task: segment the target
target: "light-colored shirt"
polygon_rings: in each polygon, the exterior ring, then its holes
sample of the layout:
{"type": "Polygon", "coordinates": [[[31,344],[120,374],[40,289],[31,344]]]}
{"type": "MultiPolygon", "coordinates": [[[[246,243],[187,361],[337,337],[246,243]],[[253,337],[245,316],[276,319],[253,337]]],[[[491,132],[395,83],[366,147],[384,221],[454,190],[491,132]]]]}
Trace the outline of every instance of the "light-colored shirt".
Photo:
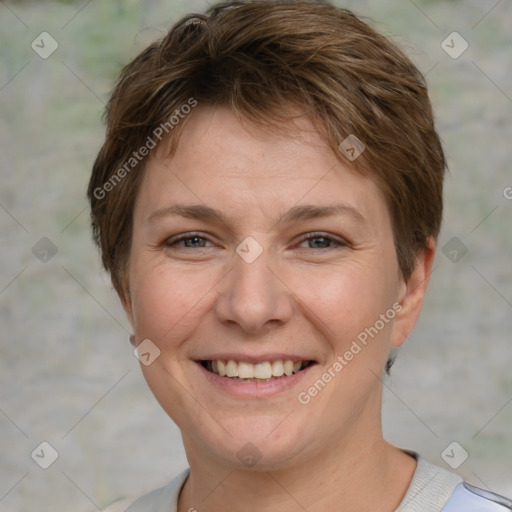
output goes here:
{"type": "MultiPolygon", "coordinates": [[[[408,452],[417,459],[417,467],[407,491],[402,501],[395,512],[441,512],[444,506],[456,488],[463,480],[460,476],[428,462],[417,454],[412,452],[408,452]]],[[[177,512],[177,507],[179,494],[189,474],[189,468],[177,476],[166,486],[153,491],[137,499],[125,500],[115,503],[103,512],[177,512]]]]}

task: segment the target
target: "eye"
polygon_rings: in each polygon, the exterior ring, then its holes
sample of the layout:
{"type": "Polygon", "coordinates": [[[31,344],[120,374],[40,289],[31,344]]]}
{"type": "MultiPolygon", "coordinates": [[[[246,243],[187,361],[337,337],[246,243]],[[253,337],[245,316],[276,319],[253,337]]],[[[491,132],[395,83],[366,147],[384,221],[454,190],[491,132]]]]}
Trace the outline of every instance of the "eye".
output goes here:
{"type": "Polygon", "coordinates": [[[311,233],[302,238],[301,245],[304,243],[308,243],[309,246],[305,248],[324,250],[327,249],[333,249],[349,245],[345,241],[329,236],[324,233],[311,233]]]}
{"type": "Polygon", "coordinates": [[[170,248],[175,248],[179,249],[184,248],[204,248],[208,246],[204,245],[209,241],[204,237],[200,236],[200,234],[194,233],[189,233],[187,234],[172,238],[166,241],[165,245],[170,248]],[[184,246],[179,244],[184,243],[184,246]]]}
{"type": "MultiPolygon", "coordinates": [[[[344,240],[332,237],[324,233],[310,233],[302,238],[300,242],[301,248],[311,249],[326,250],[340,248],[348,245],[344,240]],[[308,247],[303,247],[305,243],[307,243],[308,247]]],[[[179,249],[208,248],[210,241],[199,233],[187,233],[189,234],[181,235],[168,239],[164,244],[169,248],[179,249]]]]}

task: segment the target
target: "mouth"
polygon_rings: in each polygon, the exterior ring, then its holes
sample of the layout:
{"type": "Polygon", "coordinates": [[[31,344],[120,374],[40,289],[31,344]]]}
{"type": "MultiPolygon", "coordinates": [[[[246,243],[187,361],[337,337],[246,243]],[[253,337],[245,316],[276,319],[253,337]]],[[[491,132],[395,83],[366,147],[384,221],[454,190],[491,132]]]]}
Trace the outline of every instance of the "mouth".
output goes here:
{"type": "Polygon", "coordinates": [[[270,361],[264,361],[253,364],[249,362],[230,360],[214,359],[216,360],[202,360],[198,361],[206,370],[221,377],[240,382],[270,382],[292,376],[303,371],[317,363],[311,360],[301,360],[297,361],[286,359],[270,361]]]}

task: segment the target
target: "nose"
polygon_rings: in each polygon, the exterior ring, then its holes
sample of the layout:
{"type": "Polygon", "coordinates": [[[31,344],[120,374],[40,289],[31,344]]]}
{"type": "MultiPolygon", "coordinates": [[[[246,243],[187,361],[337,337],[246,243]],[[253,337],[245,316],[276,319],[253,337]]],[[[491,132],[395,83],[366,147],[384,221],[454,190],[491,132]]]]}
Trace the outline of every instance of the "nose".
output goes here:
{"type": "Polygon", "coordinates": [[[219,294],[215,307],[217,318],[225,325],[236,325],[245,332],[253,334],[266,333],[270,329],[278,327],[288,322],[293,315],[293,294],[280,277],[277,268],[267,250],[263,251],[254,261],[247,260],[235,253],[231,269],[217,287],[219,294]]]}

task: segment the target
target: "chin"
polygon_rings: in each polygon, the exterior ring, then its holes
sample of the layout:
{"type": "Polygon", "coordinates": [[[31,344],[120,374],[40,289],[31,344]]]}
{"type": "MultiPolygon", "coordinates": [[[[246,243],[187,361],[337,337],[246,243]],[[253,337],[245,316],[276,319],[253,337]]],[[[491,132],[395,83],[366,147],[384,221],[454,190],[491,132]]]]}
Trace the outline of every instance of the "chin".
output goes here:
{"type": "Polygon", "coordinates": [[[285,414],[259,415],[249,413],[232,417],[218,417],[219,423],[210,418],[198,424],[196,417],[194,425],[179,425],[187,452],[198,453],[203,460],[205,453],[209,453],[212,459],[227,467],[257,471],[273,471],[289,468],[297,464],[302,457],[308,458],[306,452],[310,452],[314,444],[314,436],[309,436],[306,430],[306,426],[311,419],[306,417],[301,428],[297,423],[297,418],[294,412],[287,418],[289,411],[285,414]],[[289,421],[293,418],[293,426],[289,421]]]}

